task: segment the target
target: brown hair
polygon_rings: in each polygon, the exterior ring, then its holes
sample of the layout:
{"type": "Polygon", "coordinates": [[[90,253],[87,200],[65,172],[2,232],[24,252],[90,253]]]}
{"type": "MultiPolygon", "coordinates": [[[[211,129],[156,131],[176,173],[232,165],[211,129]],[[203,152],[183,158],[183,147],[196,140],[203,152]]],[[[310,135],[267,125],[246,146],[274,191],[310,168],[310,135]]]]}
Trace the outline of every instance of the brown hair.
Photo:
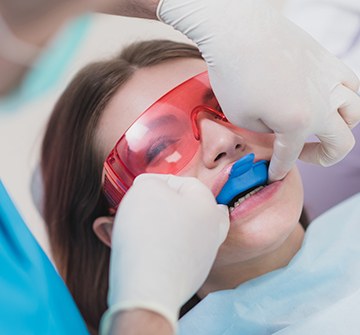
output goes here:
{"type": "Polygon", "coordinates": [[[169,60],[179,58],[201,58],[199,51],[191,45],[164,40],[149,41],[134,43],[123,50],[117,57],[88,65],[79,72],[65,90],[56,105],[50,118],[42,145],[41,166],[44,183],[44,218],[47,225],[52,250],[56,265],[70,290],[92,334],[97,334],[101,316],[107,308],[106,300],[108,288],[108,278],[110,251],[95,235],[92,228],[94,220],[100,216],[108,215],[107,205],[101,190],[101,182],[102,166],[106,153],[99,154],[95,142],[95,135],[99,119],[104,109],[119,88],[127,82],[138,68],[148,67],[169,60]]]}

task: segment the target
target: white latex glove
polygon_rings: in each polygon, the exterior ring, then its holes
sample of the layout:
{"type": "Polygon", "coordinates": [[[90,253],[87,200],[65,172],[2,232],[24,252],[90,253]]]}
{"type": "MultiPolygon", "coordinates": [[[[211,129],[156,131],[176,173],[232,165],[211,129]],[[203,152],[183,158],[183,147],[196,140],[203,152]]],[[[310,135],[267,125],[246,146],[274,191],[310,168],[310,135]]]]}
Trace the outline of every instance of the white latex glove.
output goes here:
{"type": "Polygon", "coordinates": [[[118,311],[139,308],[143,308],[160,313],[176,328],[179,309],[200,287],[205,280],[215,259],[219,247],[226,237],[229,227],[228,207],[217,205],[214,196],[208,188],[195,178],[146,174],[138,177],[123,199],[116,214],[112,235],[109,289],[108,298],[109,309],[104,315],[101,325],[101,334],[108,334],[112,316],[118,311]]]}
{"type": "Polygon", "coordinates": [[[273,131],[276,136],[274,150],[269,169],[269,176],[271,180],[281,179],[291,169],[300,154],[300,159],[325,166],[331,165],[341,160],[352,148],[355,141],[350,129],[360,121],[360,98],[354,91],[358,91],[359,81],[353,72],[334,56],[325,50],[309,35],[283,16],[265,0],[161,0],[158,7],[158,17],[164,22],[171,25],[196,43],[207,63],[212,87],[228,119],[235,125],[257,131],[273,131]],[[320,139],[320,143],[303,144],[312,133],[320,139]]]}

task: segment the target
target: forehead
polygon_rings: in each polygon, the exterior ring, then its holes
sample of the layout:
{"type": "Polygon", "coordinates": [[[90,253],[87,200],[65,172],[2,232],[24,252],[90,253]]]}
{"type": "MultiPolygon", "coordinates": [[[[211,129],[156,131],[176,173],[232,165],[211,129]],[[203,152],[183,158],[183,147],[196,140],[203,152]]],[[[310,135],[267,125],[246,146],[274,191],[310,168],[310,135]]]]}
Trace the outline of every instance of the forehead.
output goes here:
{"type": "Polygon", "coordinates": [[[100,150],[106,154],[108,154],[119,138],[141,113],[162,96],[170,90],[184,81],[206,70],[206,66],[203,60],[197,59],[184,58],[176,60],[167,61],[157,65],[137,70],[130,80],[118,90],[110,102],[106,107],[99,121],[97,132],[97,142],[100,146],[100,150]]]}

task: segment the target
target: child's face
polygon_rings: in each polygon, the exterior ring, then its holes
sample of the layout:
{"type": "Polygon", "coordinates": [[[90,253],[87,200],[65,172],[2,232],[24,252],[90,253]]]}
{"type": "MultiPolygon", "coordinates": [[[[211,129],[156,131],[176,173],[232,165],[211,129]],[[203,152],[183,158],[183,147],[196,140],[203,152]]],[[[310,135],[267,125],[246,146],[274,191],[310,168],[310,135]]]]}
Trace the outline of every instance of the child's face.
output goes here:
{"type": "MultiPolygon", "coordinates": [[[[249,260],[270,252],[274,250],[282,244],[293,231],[298,223],[303,204],[303,192],[301,179],[295,167],[283,180],[273,183],[240,204],[230,215],[231,225],[228,236],[219,251],[215,266],[249,260]]],[[[100,121],[97,136],[101,151],[108,153],[125,131],[143,111],[164,94],[182,82],[206,70],[205,62],[198,59],[179,59],[138,70],[128,83],[118,91],[106,108],[100,121]]],[[[262,159],[270,160],[274,135],[257,133],[240,128],[235,129],[203,113],[198,120],[198,124],[201,134],[201,144],[199,149],[188,165],[178,175],[193,176],[200,180],[212,190],[215,196],[219,193],[226,181],[232,165],[240,158],[249,153],[255,153],[255,161],[262,159]]]]}

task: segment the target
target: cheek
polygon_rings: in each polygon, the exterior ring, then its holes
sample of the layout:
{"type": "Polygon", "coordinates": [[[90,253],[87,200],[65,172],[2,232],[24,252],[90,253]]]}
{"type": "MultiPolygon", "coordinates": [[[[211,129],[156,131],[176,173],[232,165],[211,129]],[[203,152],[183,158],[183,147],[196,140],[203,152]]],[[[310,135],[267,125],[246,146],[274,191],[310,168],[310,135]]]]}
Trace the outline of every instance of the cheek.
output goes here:
{"type": "Polygon", "coordinates": [[[187,166],[186,166],[176,175],[180,176],[189,177],[194,177],[198,179],[210,189],[212,188],[216,174],[212,171],[206,168],[203,163],[201,159],[201,152],[202,151],[198,150],[187,166]]]}
{"type": "Polygon", "coordinates": [[[286,208],[273,207],[265,210],[258,214],[251,221],[240,223],[235,223],[230,229],[228,237],[229,244],[240,246],[243,249],[253,250],[271,249],[275,248],[284,242],[284,241],[290,234],[298,223],[302,208],[299,202],[288,203],[286,208]]]}

